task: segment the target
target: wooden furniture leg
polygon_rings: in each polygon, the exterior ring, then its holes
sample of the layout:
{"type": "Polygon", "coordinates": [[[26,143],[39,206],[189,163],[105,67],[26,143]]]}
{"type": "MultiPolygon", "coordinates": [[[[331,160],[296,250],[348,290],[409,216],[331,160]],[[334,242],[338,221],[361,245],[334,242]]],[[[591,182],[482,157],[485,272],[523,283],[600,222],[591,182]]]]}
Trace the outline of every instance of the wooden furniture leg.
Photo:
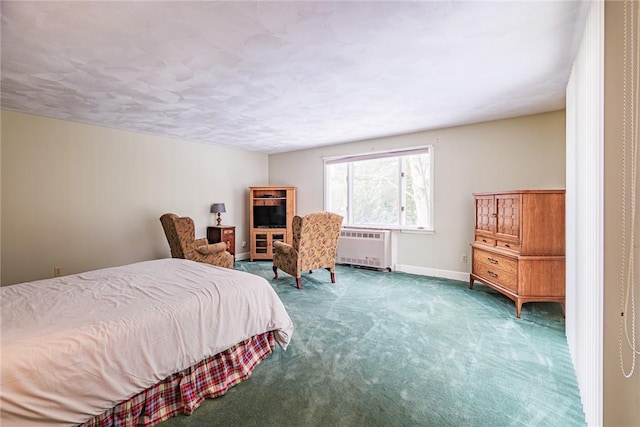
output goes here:
{"type": "Polygon", "coordinates": [[[521,310],[523,302],[522,299],[518,298],[516,300],[516,306],[517,318],[521,318],[521,310]]]}

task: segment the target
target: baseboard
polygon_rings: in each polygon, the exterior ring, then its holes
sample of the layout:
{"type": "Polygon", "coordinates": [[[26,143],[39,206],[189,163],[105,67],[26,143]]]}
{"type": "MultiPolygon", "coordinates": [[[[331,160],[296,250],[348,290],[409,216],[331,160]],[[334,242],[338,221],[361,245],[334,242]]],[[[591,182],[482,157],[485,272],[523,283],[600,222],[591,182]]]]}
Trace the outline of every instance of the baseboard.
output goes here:
{"type": "MultiPolygon", "coordinates": [[[[409,265],[395,264],[393,271],[426,276],[443,278],[468,282],[470,276],[468,272],[464,272],[422,267],[409,265]]],[[[250,252],[243,252],[235,255],[236,261],[250,260],[250,252]]]]}
{"type": "Polygon", "coordinates": [[[470,276],[468,272],[464,272],[447,270],[431,268],[406,265],[396,264],[394,270],[396,271],[419,275],[443,278],[462,281],[468,282],[470,276]]]}

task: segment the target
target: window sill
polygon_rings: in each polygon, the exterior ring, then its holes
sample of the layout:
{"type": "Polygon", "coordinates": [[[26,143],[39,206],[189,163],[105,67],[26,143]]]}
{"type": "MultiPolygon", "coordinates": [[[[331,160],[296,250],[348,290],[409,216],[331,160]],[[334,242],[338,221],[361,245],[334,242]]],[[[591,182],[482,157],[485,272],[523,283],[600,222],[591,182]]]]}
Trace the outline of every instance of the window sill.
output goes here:
{"type": "Polygon", "coordinates": [[[435,234],[435,230],[431,229],[423,228],[407,228],[390,226],[370,225],[343,225],[343,228],[354,229],[379,230],[388,230],[393,232],[397,232],[409,234],[435,234]]]}

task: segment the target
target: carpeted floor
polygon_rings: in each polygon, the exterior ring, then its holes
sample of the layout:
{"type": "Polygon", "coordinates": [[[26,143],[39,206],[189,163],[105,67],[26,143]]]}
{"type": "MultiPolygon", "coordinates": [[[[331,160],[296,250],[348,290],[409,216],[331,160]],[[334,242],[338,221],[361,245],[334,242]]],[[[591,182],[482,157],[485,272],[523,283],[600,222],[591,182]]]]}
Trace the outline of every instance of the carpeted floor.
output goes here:
{"type": "Polygon", "coordinates": [[[248,380],[232,388],[225,396],[204,402],[193,415],[175,417],[161,424],[165,427],[178,426],[584,426],[585,422],[574,372],[564,334],[564,319],[559,305],[551,303],[529,303],[524,305],[521,319],[515,318],[515,307],[512,301],[479,283],[469,290],[468,283],[399,273],[387,273],[339,266],[336,273],[337,283],[331,284],[328,271],[320,270],[302,276],[302,291],[295,288],[295,279],[281,271],[279,280],[272,281],[271,262],[236,262],[236,268],[266,277],[278,293],[293,320],[296,330],[286,353],[277,347],[273,354],[259,365],[248,380]]]}

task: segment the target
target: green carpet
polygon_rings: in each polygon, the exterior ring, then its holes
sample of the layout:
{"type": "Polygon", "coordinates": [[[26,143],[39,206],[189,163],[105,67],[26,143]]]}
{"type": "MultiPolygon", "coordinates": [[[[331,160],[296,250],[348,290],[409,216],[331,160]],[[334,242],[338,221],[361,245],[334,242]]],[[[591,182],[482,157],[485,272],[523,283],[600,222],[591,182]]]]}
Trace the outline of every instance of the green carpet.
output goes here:
{"type": "Polygon", "coordinates": [[[266,277],[278,293],[293,320],[295,329],[292,341],[286,353],[279,348],[257,367],[250,378],[234,387],[223,397],[205,401],[192,416],[181,415],[161,424],[166,427],[175,426],[584,426],[585,422],[575,376],[564,333],[564,319],[559,305],[551,303],[530,303],[523,305],[522,319],[516,319],[513,301],[477,282],[471,291],[465,282],[399,273],[388,273],[338,266],[336,272],[337,284],[331,284],[328,271],[320,270],[302,276],[302,291],[295,288],[295,279],[281,271],[278,280],[272,280],[271,262],[244,262],[236,262],[236,268],[266,277]]]}

